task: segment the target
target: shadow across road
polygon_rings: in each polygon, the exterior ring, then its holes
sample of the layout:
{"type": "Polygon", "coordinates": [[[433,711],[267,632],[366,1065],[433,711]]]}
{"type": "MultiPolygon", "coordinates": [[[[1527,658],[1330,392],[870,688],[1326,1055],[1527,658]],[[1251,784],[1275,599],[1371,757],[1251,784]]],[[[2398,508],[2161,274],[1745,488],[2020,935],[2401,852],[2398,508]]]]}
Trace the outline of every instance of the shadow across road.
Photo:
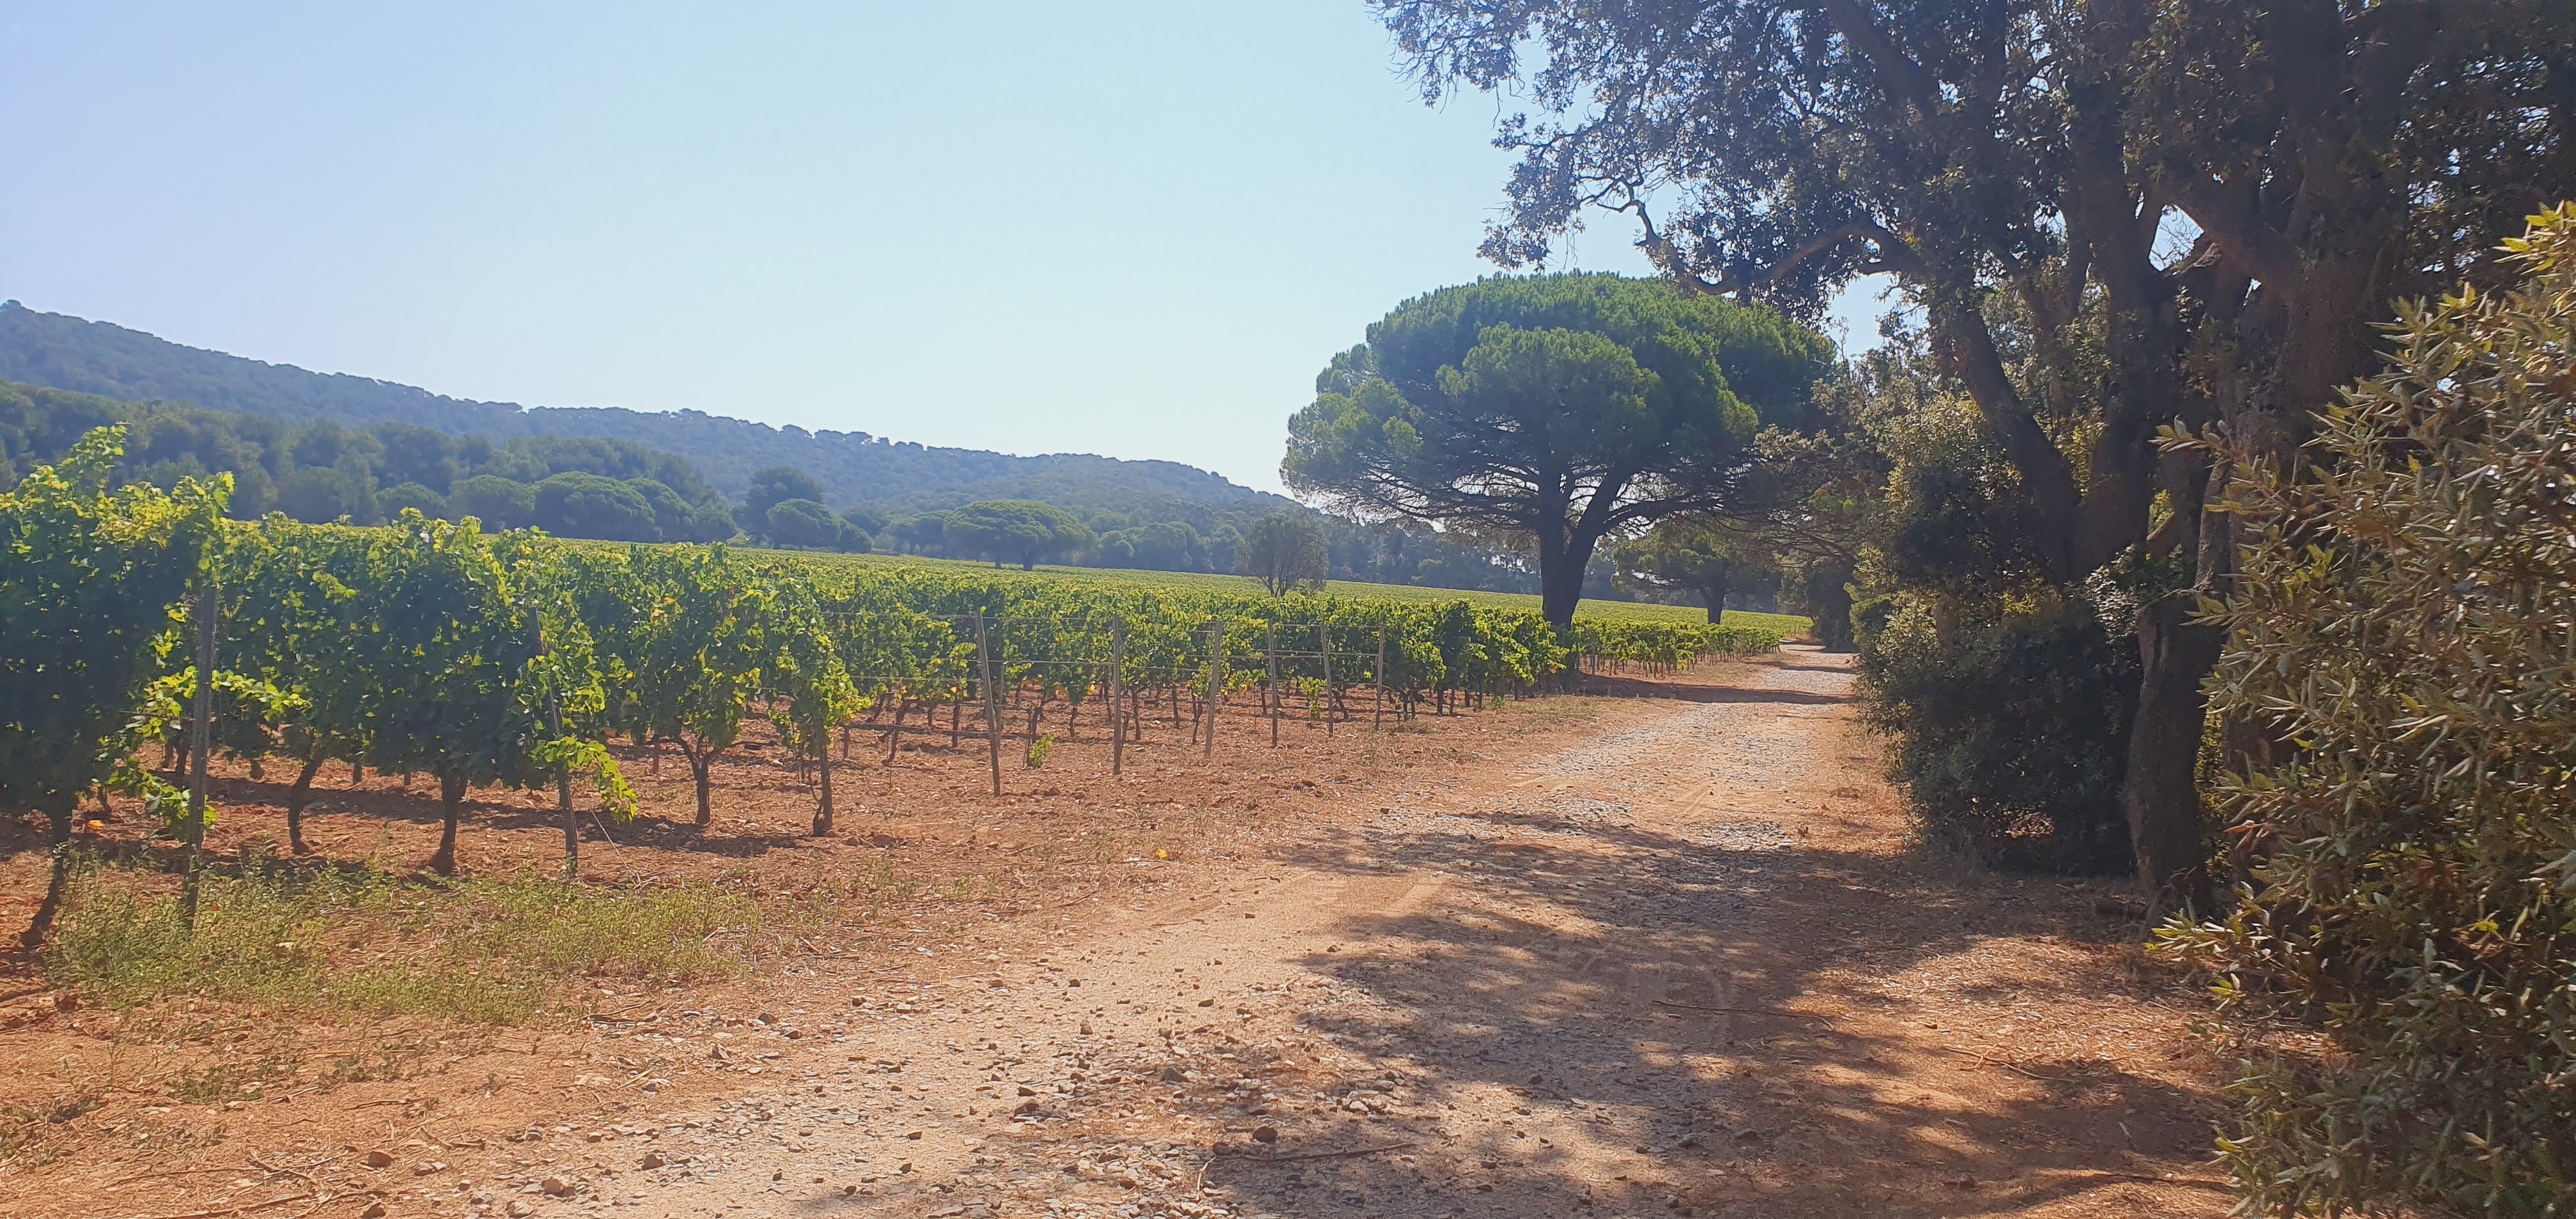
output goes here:
{"type": "MultiPolygon", "coordinates": [[[[1341,941],[1301,963],[1365,992],[1371,1002],[1315,1009],[1303,1021],[1335,1042],[1392,1065],[1443,1128],[1437,1144],[1315,1163],[1230,1162],[1222,1178],[1249,1211],[1320,1216],[1410,1214],[1974,1215],[2046,1212],[2224,1214],[2230,1197],[2206,1164],[2211,1127],[2223,1114],[2211,1095],[2111,1060],[1992,1028],[1929,1028],[1974,1004],[2010,1003],[2070,1020],[2107,1002],[2154,1003],[2158,993],[2130,967],[2134,929],[2103,922],[2089,907],[2095,886],[1962,870],[1875,847],[1839,846],[1798,819],[1627,805],[1613,796],[1633,770],[1615,765],[1591,794],[1510,794],[1386,827],[1319,835],[1286,860],[1373,893],[1413,892],[1442,877],[1429,901],[1354,901],[1334,928],[1341,941]],[[2084,968],[1999,965],[1982,978],[1957,963],[2016,940],[2085,945],[2084,968]],[[1946,1007],[1887,979],[1952,976],[1946,1007]]],[[[1767,688],[1754,676],[1722,686],[1639,681],[1639,695],[1695,703],[1833,705],[1850,698],[1832,690],[1767,688]]],[[[1753,807],[1835,781],[1815,758],[1770,759],[1776,780],[1737,792],[1753,807]]],[[[1748,708],[1743,719],[1688,720],[1779,733],[1775,716],[1748,708]]],[[[1788,672],[1847,672],[1837,666],[1791,665],[1788,672]]]]}

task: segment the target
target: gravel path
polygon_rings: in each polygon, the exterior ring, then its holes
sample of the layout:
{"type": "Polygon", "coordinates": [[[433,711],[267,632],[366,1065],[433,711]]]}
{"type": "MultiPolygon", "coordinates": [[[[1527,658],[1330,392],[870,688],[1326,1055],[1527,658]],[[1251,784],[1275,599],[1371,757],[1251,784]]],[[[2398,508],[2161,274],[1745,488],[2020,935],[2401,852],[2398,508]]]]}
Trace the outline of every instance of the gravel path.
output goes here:
{"type": "Polygon", "coordinates": [[[1898,826],[1848,727],[1851,676],[1841,661],[1807,651],[1672,698],[1615,705],[1581,746],[1448,780],[1153,904],[1098,900],[1083,908],[1084,933],[1046,948],[921,944],[943,981],[810,995],[749,1019],[671,1013],[623,1039],[638,1055],[741,1073],[750,1093],[698,1112],[636,1107],[605,1127],[532,1129],[484,1158],[425,1171],[458,1178],[451,1213],[712,1216],[1397,1216],[2217,1213],[2205,1192],[2115,1197],[2046,1175],[2116,1161],[2141,1181],[2136,1148],[2070,1142],[2052,1157],[2018,1148],[2030,1115],[1972,1137],[1940,1116],[2025,1104],[2033,1083],[1931,1043],[1885,979],[1960,946],[1958,916],[1918,929],[1892,915],[1938,901],[1896,891],[1886,875],[1898,826]],[[1984,1180],[2010,1172],[2013,1190],[1985,1194],[1984,1180]]]}
{"type": "Polygon", "coordinates": [[[956,1215],[1562,1214],[1577,1206],[1666,1212],[1691,1183],[1650,1167],[1676,1146],[1731,1147],[1738,1131],[1712,1104],[1727,1090],[1696,1083],[1692,1051],[1723,1045],[1724,1019],[1676,1042],[1673,1002],[1723,1006],[1730,981],[1690,926],[1741,895],[1755,862],[1790,845],[1776,814],[1803,769],[1812,719],[1837,715],[1850,678],[1836,666],[1760,669],[1742,701],[1660,704],[1583,746],[1383,809],[1354,831],[1299,843],[1269,865],[1147,911],[1106,909],[1088,943],[1027,960],[992,951],[946,983],[774,1010],[742,1023],[682,1013],[624,1038],[634,1052],[715,1063],[778,1084],[701,1112],[635,1113],[607,1126],[532,1129],[479,1165],[452,1165],[465,1211],[739,1216],[760,1219],[819,1214],[956,1215]]]}

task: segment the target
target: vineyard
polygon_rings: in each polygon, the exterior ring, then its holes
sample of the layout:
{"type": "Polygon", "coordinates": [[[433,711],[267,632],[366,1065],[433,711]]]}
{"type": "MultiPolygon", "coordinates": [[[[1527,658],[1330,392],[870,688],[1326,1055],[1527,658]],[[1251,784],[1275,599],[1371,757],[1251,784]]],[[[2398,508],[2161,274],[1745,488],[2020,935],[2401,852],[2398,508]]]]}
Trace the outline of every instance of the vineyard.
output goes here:
{"type": "MultiPolygon", "coordinates": [[[[1110,596],[1145,591],[1242,595],[1246,588],[1244,577],[1201,572],[1040,565],[1029,574],[976,561],[887,554],[833,554],[809,551],[803,558],[818,565],[864,571],[904,570],[963,573],[998,579],[1024,576],[1110,596]]],[[[1413,585],[1327,580],[1319,591],[1344,598],[1434,604],[1462,601],[1486,609],[1539,611],[1542,599],[1535,594],[1413,585]]],[[[1695,605],[1592,599],[1578,605],[1576,621],[1631,622],[1692,626],[1705,625],[1704,610],[1695,605]]],[[[1777,628],[1785,637],[1806,631],[1809,620],[1802,616],[1728,609],[1725,616],[1726,625],[1777,628]]],[[[575,546],[606,544],[574,541],[575,546]]]]}
{"type": "MultiPolygon", "coordinates": [[[[1678,671],[1704,656],[1775,650],[1779,627],[1586,617],[1562,640],[1534,609],[1324,592],[1271,596],[1251,583],[1170,584],[924,563],[854,563],[823,556],[690,545],[620,547],[562,542],[531,529],[494,534],[412,513],[382,528],[213,520],[211,495],[163,510],[206,517],[199,576],[137,611],[141,625],[93,669],[141,666],[141,708],[95,747],[93,772],[60,781],[48,811],[57,841],[69,837],[76,800],[92,791],[136,795],[186,843],[198,842],[211,815],[186,779],[219,755],[293,775],[284,804],[287,839],[299,853],[312,782],[327,764],[433,780],[445,823],[430,869],[451,873],[465,793],[480,786],[552,790],[565,821],[566,870],[577,867],[576,804],[624,815],[634,804],[611,745],[679,752],[695,780],[697,824],[711,820],[711,767],[761,721],[815,782],[814,834],[832,832],[834,767],[866,736],[891,760],[907,731],[983,746],[993,792],[1087,722],[1109,740],[1112,771],[1147,737],[1211,750],[1219,732],[1279,734],[1282,723],[1382,726],[1560,688],[1579,670],[1678,671]]],[[[69,739],[51,751],[77,757],[93,743],[69,739]]]]}

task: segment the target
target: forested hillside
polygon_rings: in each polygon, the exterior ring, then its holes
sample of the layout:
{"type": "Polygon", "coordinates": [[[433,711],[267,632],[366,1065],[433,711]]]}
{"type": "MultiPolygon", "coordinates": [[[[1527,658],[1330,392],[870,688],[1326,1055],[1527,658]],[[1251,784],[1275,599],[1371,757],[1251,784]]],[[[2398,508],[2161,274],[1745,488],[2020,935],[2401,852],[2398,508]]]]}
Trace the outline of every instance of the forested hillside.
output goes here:
{"type": "Polygon", "coordinates": [[[1291,501],[1232,483],[1219,475],[1174,462],[1120,460],[1085,454],[1017,456],[989,451],[931,447],[853,432],[783,428],[695,411],[651,412],[617,408],[531,407],[451,398],[411,386],[344,374],[327,374],[184,346],[114,324],[31,310],[11,300],[0,304],[0,380],[136,401],[163,400],[290,421],[325,419],[356,429],[392,422],[499,440],[538,436],[600,437],[688,455],[709,483],[736,500],[744,496],[754,471],[783,464],[805,470],[820,483],[832,508],[870,504],[893,514],[943,510],[986,498],[1037,499],[1082,512],[1194,504],[1264,512],[1290,506],[1291,501]]]}
{"type": "Polygon", "coordinates": [[[117,481],[172,488],[185,478],[225,474],[235,481],[227,510],[246,520],[275,510],[306,522],[380,523],[411,507],[435,517],[476,516],[495,528],[537,525],[560,535],[638,541],[716,541],[737,532],[729,503],[686,459],[628,442],[594,437],[522,436],[498,442],[388,420],[361,431],[322,417],[295,422],[167,402],[130,402],[76,392],[0,382],[0,484],[13,484],[34,468],[63,458],[86,431],[112,423],[125,424],[130,440],[113,473],[117,481]]]}
{"type": "MultiPolygon", "coordinates": [[[[234,403],[276,390],[282,410],[212,410],[189,399],[134,399],[0,379],[0,487],[65,454],[90,427],[126,422],[131,438],[115,477],[172,488],[184,477],[233,474],[229,513],[245,519],[275,510],[307,523],[382,523],[410,508],[453,521],[470,514],[495,529],[535,525],[559,536],[620,541],[721,541],[741,533],[767,543],[981,558],[978,548],[948,534],[948,515],[973,503],[1032,499],[1070,514],[1079,527],[1046,562],[1178,572],[1234,571],[1234,548],[1259,517],[1307,509],[1172,461],[1112,461],[1095,456],[1021,456],[910,446],[690,415],[604,410],[522,412],[350,376],[324,376],[163,343],[147,334],[0,306],[0,333],[69,326],[104,337],[92,350],[178,353],[172,369],[233,369],[234,403]],[[862,482],[869,495],[849,495],[824,476],[836,451],[866,451],[866,462],[919,473],[923,482],[862,482]],[[787,454],[723,485],[714,460],[751,463],[687,435],[690,427],[758,441],[762,454],[787,454]],[[625,420],[647,437],[672,424],[666,441],[525,430],[530,418],[625,420]],[[774,529],[769,514],[781,500],[805,500],[806,528],[774,529]],[[457,418],[501,423],[487,434],[446,429],[457,418]],[[306,409],[335,393],[351,415],[306,409]]],[[[1322,517],[1332,578],[1528,594],[1536,579],[1508,546],[1462,543],[1426,527],[1322,517]]],[[[162,382],[106,357],[97,369],[56,376],[99,384],[199,384],[177,375],[162,382]]],[[[1603,566],[1591,595],[1617,595],[1603,566]]],[[[27,358],[24,343],[0,343],[10,358],[27,358]]]]}

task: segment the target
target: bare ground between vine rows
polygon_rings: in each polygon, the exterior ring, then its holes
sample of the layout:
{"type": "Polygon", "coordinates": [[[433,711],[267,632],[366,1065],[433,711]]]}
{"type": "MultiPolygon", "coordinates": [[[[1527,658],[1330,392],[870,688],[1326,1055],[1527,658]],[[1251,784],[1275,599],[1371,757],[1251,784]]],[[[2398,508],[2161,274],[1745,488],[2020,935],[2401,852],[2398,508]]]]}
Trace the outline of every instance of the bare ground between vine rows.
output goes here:
{"type": "MultiPolygon", "coordinates": [[[[63,1012],[35,966],[22,962],[0,1007],[0,1094],[17,1143],[0,1164],[0,1213],[50,1216],[671,1215],[2103,1215],[2224,1213],[2228,1197],[2205,1159],[2221,1106],[2181,983],[2138,962],[2138,928],[2097,914],[2113,887],[1982,874],[1911,855],[1837,658],[1799,651],[1667,679],[1602,682],[1627,697],[1545,698],[1385,733],[1288,725],[1275,752],[1264,723],[1232,711],[1211,761],[1161,725],[1113,781],[1092,722],[1036,772],[1014,762],[996,800],[974,741],[951,753],[944,729],[885,769],[863,737],[836,783],[844,818],[832,839],[800,837],[813,803],[805,778],[752,752],[719,768],[716,825],[694,831],[684,766],[633,761],[647,816],[589,829],[584,868],[594,880],[722,879],[803,910],[778,955],[725,983],[671,988],[594,978],[566,999],[588,1013],[508,1028],[269,1016],[206,1005],[63,1012]],[[173,1092],[219,1063],[276,1078],[257,1100],[184,1100],[173,1092]]],[[[326,857],[422,860],[435,840],[434,801],[376,778],[351,791],[327,781],[310,836],[326,857]]],[[[562,840],[539,796],[477,800],[460,855],[473,871],[551,866],[562,840]]],[[[277,777],[228,776],[218,849],[237,852],[276,828],[277,777]]],[[[24,830],[6,843],[4,918],[21,919],[41,890],[43,857],[24,830]]]]}

